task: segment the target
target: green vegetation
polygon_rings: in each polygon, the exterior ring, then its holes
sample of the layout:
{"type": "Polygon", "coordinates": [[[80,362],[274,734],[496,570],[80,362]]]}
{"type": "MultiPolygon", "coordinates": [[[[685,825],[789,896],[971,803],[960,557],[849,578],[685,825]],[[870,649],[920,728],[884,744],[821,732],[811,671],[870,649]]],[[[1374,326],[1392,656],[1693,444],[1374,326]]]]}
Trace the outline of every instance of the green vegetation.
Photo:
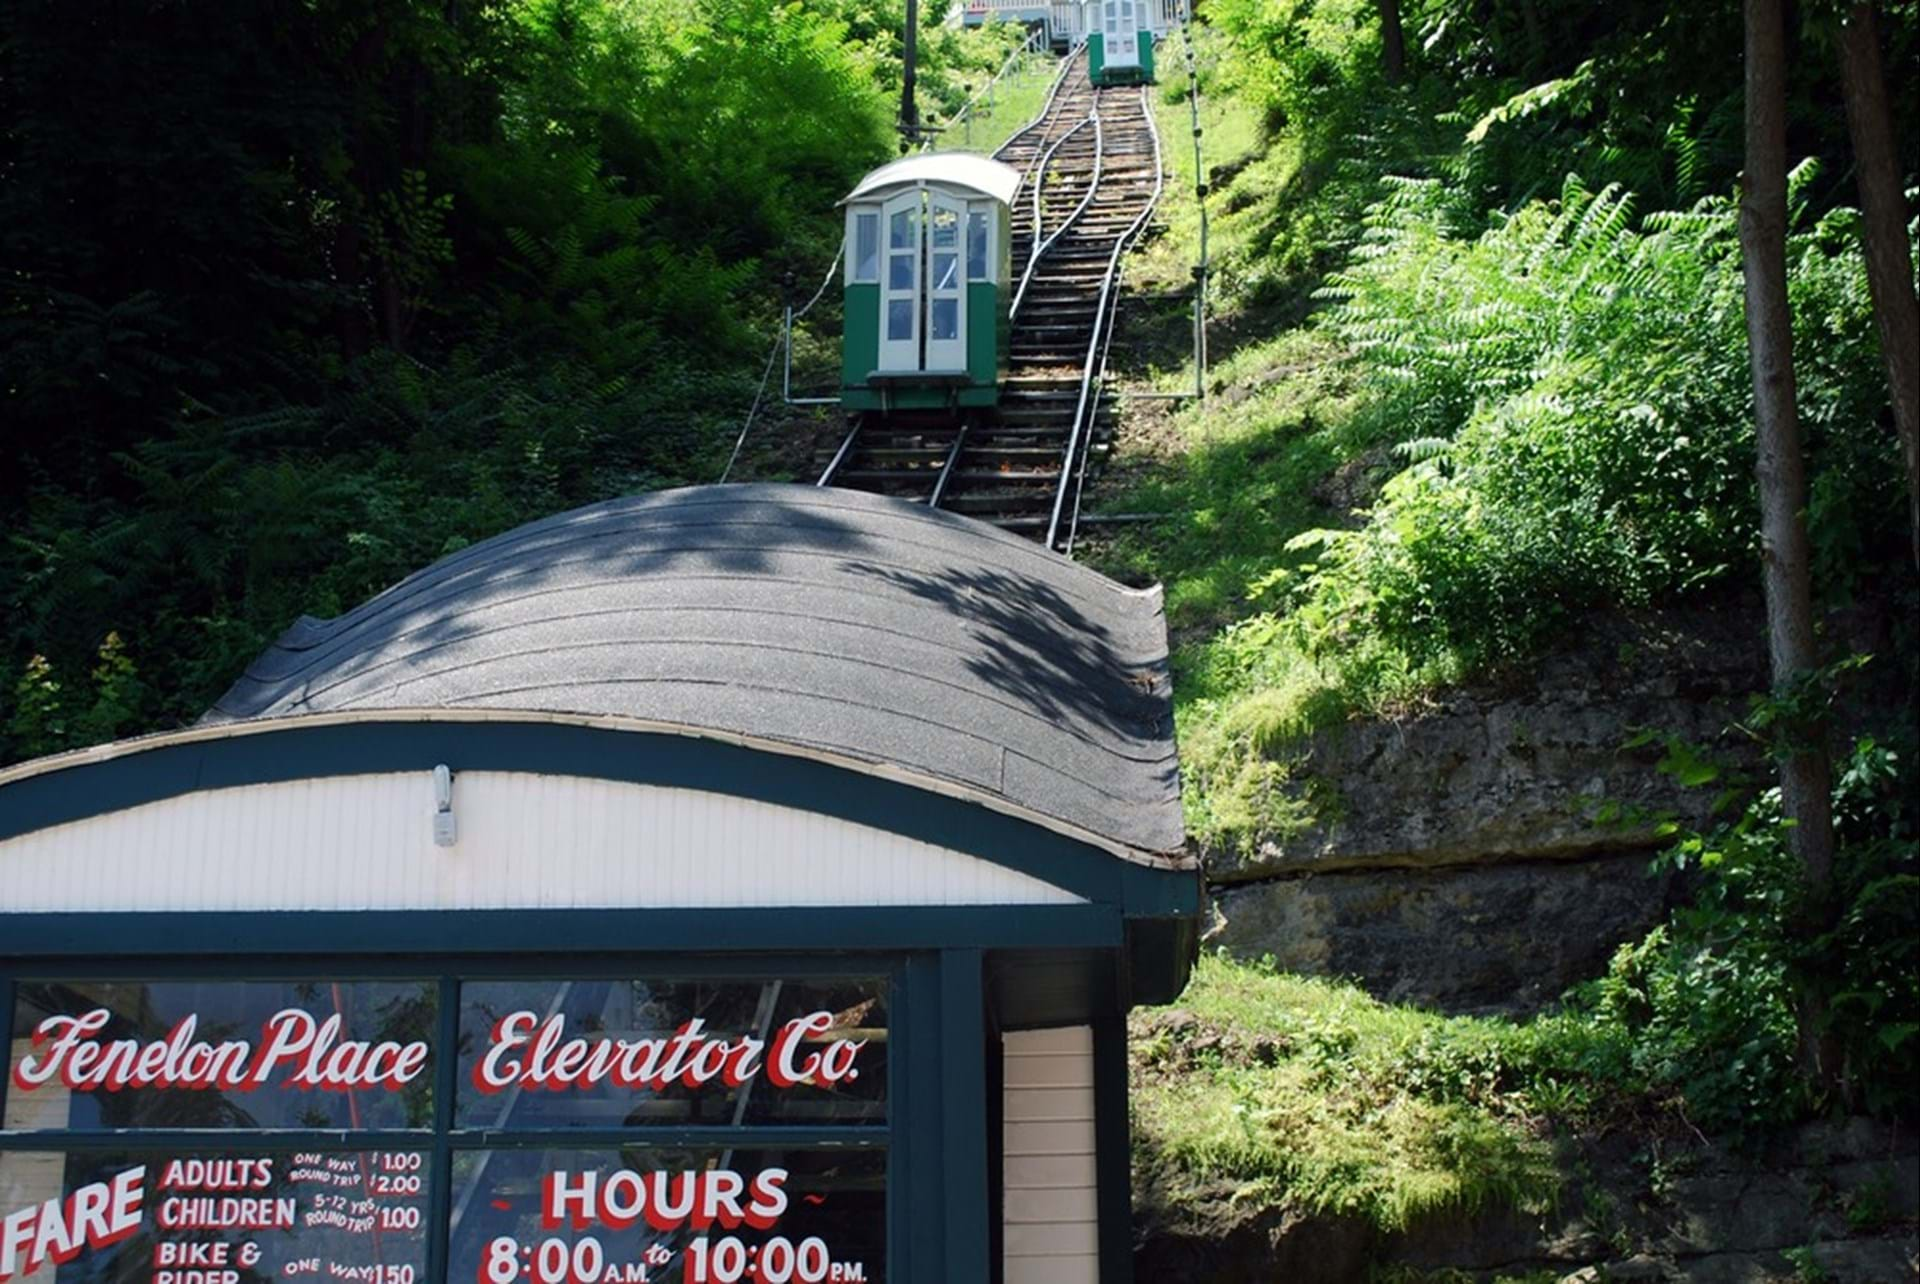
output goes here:
{"type": "Polygon", "coordinates": [[[1837,930],[1809,940],[1791,930],[1803,884],[1779,818],[1777,793],[1769,790],[1713,833],[1681,835],[1661,860],[1697,871],[1698,901],[1642,940],[1619,948],[1606,975],[1575,990],[1558,1009],[1527,1021],[1445,1016],[1381,1003],[1354,987],[1206,955],[1179,1007],[1135,1014],[1135,1161],[1151,1197],[1172,1208],[1214,1197],[1224,1181],[1234,1198],[1318,1214],[1359,1216],[1381,1231],[1402,1230],[1425,1215],[1499,1205],[1536,1211],[1555,1200],[1566,1178],[1555,1140],[1620,1126],[1753,1137],[1804,1116],[1815,1104],[1795,1063],[1794,980],[1810,977],[1829,1000],[1850,1080],[1873,1112],[1910,1116],[1920,1100],[1908,1068],[1920,1021],[1920,944],[1911,928],[1920,844],[1896,753],[1869,740],[1857,745],[1834,791],[1841,836],[1837,930]]]}
{"type": "Polygon", "coordinates": [[[1364,1217],[1383,1230],[1398,1230],[1433,1212],[1498,1203],[1538,1209],[1551,1199],[1557,1183],[1551,1153],[1533,1117],[1535,1106],[1518,1077],[1531,1070],[1528,1032],[1499,1022],[1441,1017],[1379,1003],[1354,987],[1286,975],[1206,956],[1177,1012],[1137,1015],[1134,1026],[1136,1160],[1142,1183],[1165,1199],[1192,1198],[1196,1187],[1222,1178],[1233,1184],[1233,1199],[1364,1217]]]}
{"type": "MultiPolygon", "coordinates": [[[[1038,47],[1011,59],[1002,76],[999,68],[985,68],[962,82],[968,93],[968,105],[938,122],[938,147],[992,153],[1037,115],[1058,72],[1059,64],[1046,47],[1038,47]]],[[[1013,27],[1001,34],[1003,39],[1024,39],[1024,31],[1013,27]]]]}
{"type": "MultiPolygon", "coordinates": [[[[859,173],[891,154],[904,4],[847,0],[776,6],[754,0],[519,0],[483,7],[398,0],[221,6],[138,4],[109,11],[34,0],[10,6],[0,58],[0,257],[0,415],[7,425],[0,491],[0,762],[192,721],[264,645],[302,614],[337,614],[443,553],[540,515],[610,496],[718,478],[755,386],[787,278],[816,280],[838,243],[834,202],[859,173]]],[[[923,5],[921,110],[934,118],[955,111],[1020,40],[1008,27],[950,31],[923,5]]]]}
{"type": "MultiPolygon", "coordinates": [[[[1741,160],[1737,5],[1404,5],[1410,68],[1397,84],[1383,74],[1376,5],[1365,0],[1219,0],[1200,32],[1214,274],[1210,398],[1171,417],[1172,449],[1132,471],[1105,507],[1165,517],[1118,531],[1092,554],[1110,574],[1166,584],[1188,824],[1204,849],[1247,851],[1338,815],[1338,791],[1308,768],[1312,740],[1357,716],[1402,716],[1442,685],[1522,670],[1599,612],[1735,599],[1758,578],[1753,417],[1734,191],[1741,160]]],[[[1380,1232],[1491,1203],[1538,1209],[1566,1188],[1566,1140],[1617,1129],[1748,1138],[1835,1107],[1910,1118],[1920,1103],[1904,1072],[1920,1023],[1913,739],[1861,739],[1835,769],[1838,856],[1830,885],[1810,887],[1767,782],[1725,779],[1693,753],[1669,755],[1691,784],[1723,791],[1720,826],[1675,835],[1660,863],[1687,877],[1696,897],[1548,1013],[1525,1021],[1447,1017],[1378,1003],[1352,987],[1209,956],[1177,1009],[1136,1015],[1136,1163],[1147,1203],[1178,1210],[1216,1201],[1362,1219],[1380,1232]],[[1802,1071],[1796,1015],[1808,1003],[1844,1065],[1838,1090],[1813,1089],[1802,1071]]],[[[1915,577],[1905,554],[1906,498],[1862,261],[1845,132],[1830,62],[1796,63],[1791,290],[1819,607],[1878,611],[1895,623],[1877,668],[1885,689],[1916,690],[1915,577]]],[[[1170,290],[1197,253],[1198,210],[1176,198],[1135,285],[1170,290]]],[[[1763,741],[1806,718],[1760,700],[1745,727],[1763,741]]],[[[1186,138],[1184,82],[1161,91],[1164,134],[1186,138]]],[[[1830,703],[1850,660],[1808,682],[1804,699],[1830,703]]],[[[1175,387],[1169,361],[1138,372],[1175,387]]]]}
{"type": "MultiPolygon", "coordinates": [[[[1293,778],[1303,739],[1352,715],[1391,711],[1444,682],[1526,662],[1588,611],[1664,604],[1748,581],[1757,551],[1751,412],[1732,183],[1739,155],[1723,136],[1738,90],[1722,69],[1629,57],[1617,32],[1559,75],[1525,88],[1516,77],[1555,69],[1518,30],[1511,48],[1445,3],[1423,8],[1424,73],[1404,85],[1384,83],[1371,4],[1218,5],[1199,41],[1208,107],[1229,179],[1213,199],[1215,399],[1176,417],[1180,457],[1112,502],[1119,510],[1167,512],[1168,520],[1120,537],[1096,556],[1115,575],[1168,582],[1190,829],[1205,846],[1245,848],[1286,834],[1314,813],[1311,783],[1293,778]],[[1657,121],[1619,104],[1663,75],[1673,116],[1657,121]],[[1264,112],[1265,150],[1243,154],[1247,112],[1264,112]]],[[[1836,607],[1863,592],[1916,600],[1901,554],[1905,502],[1853,213],[1817,158],[1796,172],[1792,286],[1813,493],[1817,585],[1836,607]]],[[[1198,223],[1175,204],[1156,262],[1190,262],[1198,223]]],[[[1712,23],[1680,30],[1649,6],[1644,39],[1706,41],[1712,23]]],[[[1808,136],[1844,168],[1843,124],[1826,116],[1808,136]]],[[[1180,120],[1184,85],[1166,90],[1162,116],[1180,120]]]]}
{"type": "MultiPolygon", "coordinates": [[[[894,153],[902,0],[511,0],[480,6],[400,0],[216,6],[15,2],[0,51],[0,399],[8,452],[0,474],[0,763],[190,721],[299,614],[334,615],[443,553],[566,506],[720,475],[783,301],[811,290],[840,235],[834,202],[861,171],[894,153]]],[[[1740,7],[1731,0],[1423,0],[1405,5],[1407,68],[1389,75],[1376,0],[1208,0],[1196,35],[1207,173],[1194,173],[1183,57],[1169,48],[1157,102],[1170,172],[1162,237],[1128,266],[1158,331],[1175,335],[1202,225],[1195,181],[1210,185],[1211,399],[1171,415],[1167,449],[1107,503],[1164,520],[1119,528],[1094,559],[1119,577],[1167,583],[1189,829],[1211,851],[1255,848],[1333,813],[1338,792],[1304,769],[1311,738],[1352,718],[1406,711],[1442,684],[1521,670],[1599,611],[1732,599],[1758,562],[1752,400],[1734,200],[1741,159],[1740,7]]],[[[1182,1009],[1137,1018],[1141,1174],[1174,1204],[1210,1191],[1397,1230],[1440,1210],[1551,1203],[1565,1134],[1627,1122],[1742,1134],[1836,1106],[1912,1116],[1907,1069],[1920,1031],[1913,743],[1861,737],[1835,777],[1839,855],[1830,881],[1808,885],[1777,795],[1674,754],[1698,784],[1727,790],[1721,824],[1666,851],[1697,896],[1552,1012],[1524,1022],[1444,1017],[1381,1004],[1350,987],[1207,958],[1182,1009]],[[1807,1012],[1841,1060],[1836,1092],[1810,1094],[1797,1061],[1807,1012]]],[[[1819,605],[1891,620],[1877,666],[1907,698],[1920,685],[1900,467],[1861,254],[1847,127],[1832,80],[1832,6],[1807,6],[1795,65],[1790,279],[1819,605]]],[[[1019,44],[1014,28],[949,29],[923,4],[921,112],[948,121],[1019,44]]],[[[999,85],[956,142],[989,151],[1039,106],[1051,68],[1035,59],[999,85]]],[[[1890,67],[1913,65],[1912,3],[1887,5],[1890,67]]],[[[1774,699],[1748,719],[1762,741],[1811,720],[1774,699]]],[[[1179,344],[1164,343],[1133,374],[1181,387],[1179,344]]],[[[804,371],[831,368],[830,324],[798,342],[804,371]]],[[[1920,80],[1895,86],[1894,116],[1912,138],[1920,80]]],[[[1821,713],[1847,661],[1799,693],[1821,713]]]]}

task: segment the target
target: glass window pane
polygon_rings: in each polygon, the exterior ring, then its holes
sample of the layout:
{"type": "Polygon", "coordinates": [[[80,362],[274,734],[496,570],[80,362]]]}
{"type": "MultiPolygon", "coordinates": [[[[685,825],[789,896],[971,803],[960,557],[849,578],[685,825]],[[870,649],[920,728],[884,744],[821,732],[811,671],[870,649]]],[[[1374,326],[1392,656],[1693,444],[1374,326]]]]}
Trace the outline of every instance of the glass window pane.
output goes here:
{"type": "Polygon", "coordinates": [[[862,283],[878,280],[878,215],[870,213],[855,214],[855,245],[853,279],[862,283]]]}
{"type": "MultiPolygon", "coordinates": [[[[612,1127],[701,1124],[884,1124],[886,1119],[887,983],[883,978],[766,981],[664,979],[473,981],[461,985],[458,1126],[480,1128],[612,1127]]],[[[911,302],[897,299],[888,307],[905,309],[907,330],[889,338],[911,338],[911,302]]]]}
{"type": "Polygon", "coordinates": [[[957,289],[960,283],[959,274],[959,259],[956,253],[947,252],[934,254],[932,259],[933,279],[932,289],[940,291],[948,291],[957,289]]]}
{"type": "Polygon", "coordinates": [[[932,214],[932,244],[937,248],[954,248],[958,247],[959,215],[958,211],[946,208],[936,207],[932,214]]]}
{"type": "Polygon", "coordinates": [[[886,1153],[878,1150],[628,1148],[614,1149],[494,1149],[456,1152],[454,1159],[447,1280],[529,1284],[550,1280],[644,1280],[659,1284],[728,1284],[734,1281],[858,1281],[881,1284],[886,1280],[886,1153]]]}
{"type": "Polygon", "coordinates": [[[890,249],[912,248],[914,244],[912,211],[902,210],[890,214],[890,249]]]}
{"type": "Polygon", "coordinates": [[[911,340],[913,336],[913,304],[911,300],[896,299],[888,301],[887,310],[888,317],[887,338],[891,341],[911,340]]]}
{"type": "Polygon", "coordinates": [[[889,289],[909,291],[914,288],[915,268],[914,255],[908,254],[893,254],[889,256],[889,289]]]}
{"type": "Polygon", "coordinates": [[[22,1284],[235,1284],[286,1280],[426,1284],[430,1157],[419,1151],[232,1152],[143,1149],[0,1153],[0,1215],[47,1207],[66,1210],[69,1227],[78,1230],[71,1261],[48,1262],[47,1250],[64,1248],[57,1240],[35,1235],[11,1246],[0,1242],[0,1268],[22,1284]],[[98,1210],[95,1216],[73,1215],[76,1206],[98,1210]]]}
{"type": "Polygon", "coordinates": [[[77,981],[21,981],[16,991],[11,1078],[3,1124],[9,1129],[220,1128],[410,1128],[431,1126],[437,983],[421,980],[333,982],[77,981]]]}
{"type": "Polygon", "coordinates": [[[982,211],[970,211],[968,223],[967,254],[967,272],[969,280],[979,281],[988,279],[988,255],[989,227],[987,214],[982,211]]]}
{"type": "Polygon", "coordinates": [[[957,299],[934,299],[931,305],[931,338],[937,340],[950,340],[958,337],[958,322],[959,308],[957,299]]]}

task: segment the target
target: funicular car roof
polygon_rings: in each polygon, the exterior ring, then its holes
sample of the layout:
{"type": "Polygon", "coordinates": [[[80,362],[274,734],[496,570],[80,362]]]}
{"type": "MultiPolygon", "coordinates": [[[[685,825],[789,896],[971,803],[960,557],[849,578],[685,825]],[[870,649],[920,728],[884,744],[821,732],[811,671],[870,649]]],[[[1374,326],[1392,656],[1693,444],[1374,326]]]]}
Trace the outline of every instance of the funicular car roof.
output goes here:
{"type": "Polygon", "coordinates": [[[959,151],[937,151],[911,155],[885,164],[867,174],[841,204],[870,200],[892,189],[915,186],[923,183],[961,189],[996,200],[1002,204],[1010,204],[1020,184],[1020,172],[1005,164],[982,154],[959,151]]]}

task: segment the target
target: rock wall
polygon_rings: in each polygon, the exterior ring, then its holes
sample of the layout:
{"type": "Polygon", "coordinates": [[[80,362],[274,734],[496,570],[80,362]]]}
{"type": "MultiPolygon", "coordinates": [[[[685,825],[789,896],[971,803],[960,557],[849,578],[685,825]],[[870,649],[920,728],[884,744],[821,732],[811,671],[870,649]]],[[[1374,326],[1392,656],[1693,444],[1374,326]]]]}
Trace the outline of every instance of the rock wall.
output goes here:
{"type": "Polygon", "coordinates": [[[1663,742],[1626,747],[1644,729],[1677,736],[1735,764],[1755,765],[1751,742],[1732,728],[1766,678],[1759,613],[1745,607],[1597,621],[1564,650],[1502,685],[1453,689],[1403,719],[1351,724],[1313,739],[1292,775],[1304,796],[1319,800],[1320,820],[1305,831],[1246,853],[1207,853],[1216,914],[1210,941],[1243,958],[1270,955],[1291,971],[1353,977],[1381,996],[1462,1011],[1530,1011],[1600,970],[1616,944],[1639,935],[1661,919],[1678,889],[1647,874],[1661,816],[1696,825],[1708,820],[1714,790],[1684,789],[1661,767],[1663,742]]]}
{"type": "Polygon", "coordinates": [[[1437,1217],[1397,1235],[1377,1234],[1356,1218],[1308,1217],[1223,1193],[1217,1206],[1192,1207],[1175,1218],[1156,1211],[1149,1197],[1136,1211],[1136,1277],[1142,1280],[1204,1280],[1212,1284],[1364,1280],[1386,1271],[1398,1280],[1553,1280],[1573,1284],[1627,1281],[1727,1284],[1817,1280],[1840,1284],[1900,1284],[1920,1279],[1920,1146],[1911,1130],[1856,1120],[1803,1127],[1757,1152],[1743,1152],[1689,1136],[1564,1142],[1558,1159],[1568,1181],[1558,1207],[1542,1217],[1497,1209],[1437,1217]]]}

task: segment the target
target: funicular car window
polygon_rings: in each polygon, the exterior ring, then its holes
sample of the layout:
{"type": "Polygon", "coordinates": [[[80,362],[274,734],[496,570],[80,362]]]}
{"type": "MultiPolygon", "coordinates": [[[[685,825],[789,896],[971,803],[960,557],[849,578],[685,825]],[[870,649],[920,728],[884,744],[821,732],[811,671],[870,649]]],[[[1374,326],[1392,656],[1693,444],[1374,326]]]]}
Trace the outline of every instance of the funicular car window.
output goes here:
{"type": "Polygon", "coordinates": [[[146,980],[24,979],[14,982],[0,1153],[0,1280],[62,1284],[374,1284],[514,1284],[717,1284],[886,1278],[889,978],[811,978],[146,980]],[[442,1012],[456,1046],[441,1048],[442,1012]]]}

